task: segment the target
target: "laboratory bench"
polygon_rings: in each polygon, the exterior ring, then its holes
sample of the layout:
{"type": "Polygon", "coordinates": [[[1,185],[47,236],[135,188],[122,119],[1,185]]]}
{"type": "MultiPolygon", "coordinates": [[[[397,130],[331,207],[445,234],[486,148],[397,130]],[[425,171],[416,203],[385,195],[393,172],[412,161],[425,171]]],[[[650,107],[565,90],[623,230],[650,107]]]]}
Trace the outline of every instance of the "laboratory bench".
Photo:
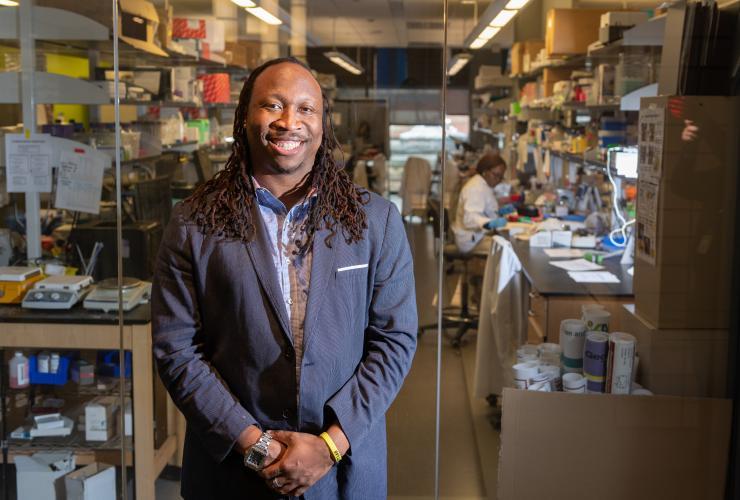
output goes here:
{"type": "Polygon", "coordinates": [[[530,343],[551,342],[558,343],[560,323],[563,319],[580,318],[582,304],[601,304],[611,313],[610,331],[619,331],[621,326],[622,305],[634,302],[632,276],[626,271],[632,266],[620,264],[620,257],[615,257],[604,261],[605,270],[610,272],[619,278],[620,283],[578,283],[571,279],[566,271],[550,264],[553,259],[547,256],[543,248],[530,247],[529,243],[512,237],[511,241],[513,249],[519,260],[530,287],[528,302],[527,338],[530,343]]]}
{"type": "MultiPolygon", "coordinates": [[[[123,349],[131,352],[132,365],[131,369],[133,442],[131,447],[131,438],[126,438],[126,466],[134,466],[136,499],[153,499],[155,495],[155,481],[165,466],[175,458],[182,438],[175,430],[179,427],[175,410],[159,378],[155,376],[152,349],[150,305],[144,304],[124,314],[122,329],[116,312],[107,313],[86,310],[79,305],[67,311],[35,310],[24,309],[16,305],[0,305],[0,348],[9,351],[17,349],[118,350],[122,343],[123,349]]],[[[78,430],[70,436],[77,439],[39,438],[27,443],[11,441],[9,457],[12,462],[14,455],[66,449],[75,453],[77,465],[99,461],[121,465],[120,436],[107,443],[92,443],[80,438],[78,430]]]]}

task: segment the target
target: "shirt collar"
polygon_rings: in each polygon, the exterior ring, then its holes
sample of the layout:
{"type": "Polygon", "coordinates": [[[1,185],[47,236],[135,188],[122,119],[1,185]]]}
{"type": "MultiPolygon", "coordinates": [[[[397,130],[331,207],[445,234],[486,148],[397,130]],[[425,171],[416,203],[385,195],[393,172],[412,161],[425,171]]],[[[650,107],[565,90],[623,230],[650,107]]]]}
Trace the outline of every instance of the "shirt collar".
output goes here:
{"type": "Polygon", "coordinates": [[[252,177],[255,188],[256,195],[259,205],[270,209],[274,212],[280,214],[291,214],[291,219],[300,219],[305,216],[317,197],[317,190],[313,186],[306,197],[302,202],[297,204],[288,211],[284,203],[271,193],[267,188],[260,186],[256,178],[252,177]]]}

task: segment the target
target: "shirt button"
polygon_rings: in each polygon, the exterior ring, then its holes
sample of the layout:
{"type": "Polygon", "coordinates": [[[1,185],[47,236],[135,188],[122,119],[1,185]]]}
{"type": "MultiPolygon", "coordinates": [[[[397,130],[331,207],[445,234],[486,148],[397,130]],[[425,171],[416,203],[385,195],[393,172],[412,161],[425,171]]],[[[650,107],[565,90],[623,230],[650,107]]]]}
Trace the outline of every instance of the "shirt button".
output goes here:
{"type": "Polygon", "coordinates": [[[293,354],[291,350],[286,350],[283,354],[284,358],[288,360],[292,360],[293,358],[293,354]]]}
{"type": "Polygon", "coordinates": [[[292,305],[293,303],[293,302],[292,298],[288,298],[286,302],[289,304],[287,305],[292,305]]]}

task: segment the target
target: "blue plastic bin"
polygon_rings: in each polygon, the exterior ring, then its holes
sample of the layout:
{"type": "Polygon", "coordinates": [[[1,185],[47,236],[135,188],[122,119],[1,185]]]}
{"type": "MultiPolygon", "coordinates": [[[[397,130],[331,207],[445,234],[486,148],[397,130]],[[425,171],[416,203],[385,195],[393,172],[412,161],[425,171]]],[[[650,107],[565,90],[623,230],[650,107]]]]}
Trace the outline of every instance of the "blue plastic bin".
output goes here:
{"type": "Polygon", "coordinates": [[[71,361],[70,357],[62,355],[60,357],[58,369],[56,373],[39,373],[37,369],[37,357],[33,355],[29,357],[29,376],[31,384],[60,385],[64,385],[68,382],[69,368],[71,361]]]}

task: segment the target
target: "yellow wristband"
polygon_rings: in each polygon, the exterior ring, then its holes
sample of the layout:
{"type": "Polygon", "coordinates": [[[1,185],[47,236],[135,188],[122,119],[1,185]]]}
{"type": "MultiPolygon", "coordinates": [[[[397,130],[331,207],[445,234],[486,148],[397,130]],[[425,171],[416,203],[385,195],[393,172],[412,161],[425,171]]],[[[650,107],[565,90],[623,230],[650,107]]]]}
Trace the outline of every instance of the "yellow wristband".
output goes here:
{"type": "Polygon", "coordinates": [[[331,437],[327,432],[322,432],[319,437],[323,439],[329,449],[334,462],[334,463],[338,463],[342,458],[342,456],[331,437]]]}

